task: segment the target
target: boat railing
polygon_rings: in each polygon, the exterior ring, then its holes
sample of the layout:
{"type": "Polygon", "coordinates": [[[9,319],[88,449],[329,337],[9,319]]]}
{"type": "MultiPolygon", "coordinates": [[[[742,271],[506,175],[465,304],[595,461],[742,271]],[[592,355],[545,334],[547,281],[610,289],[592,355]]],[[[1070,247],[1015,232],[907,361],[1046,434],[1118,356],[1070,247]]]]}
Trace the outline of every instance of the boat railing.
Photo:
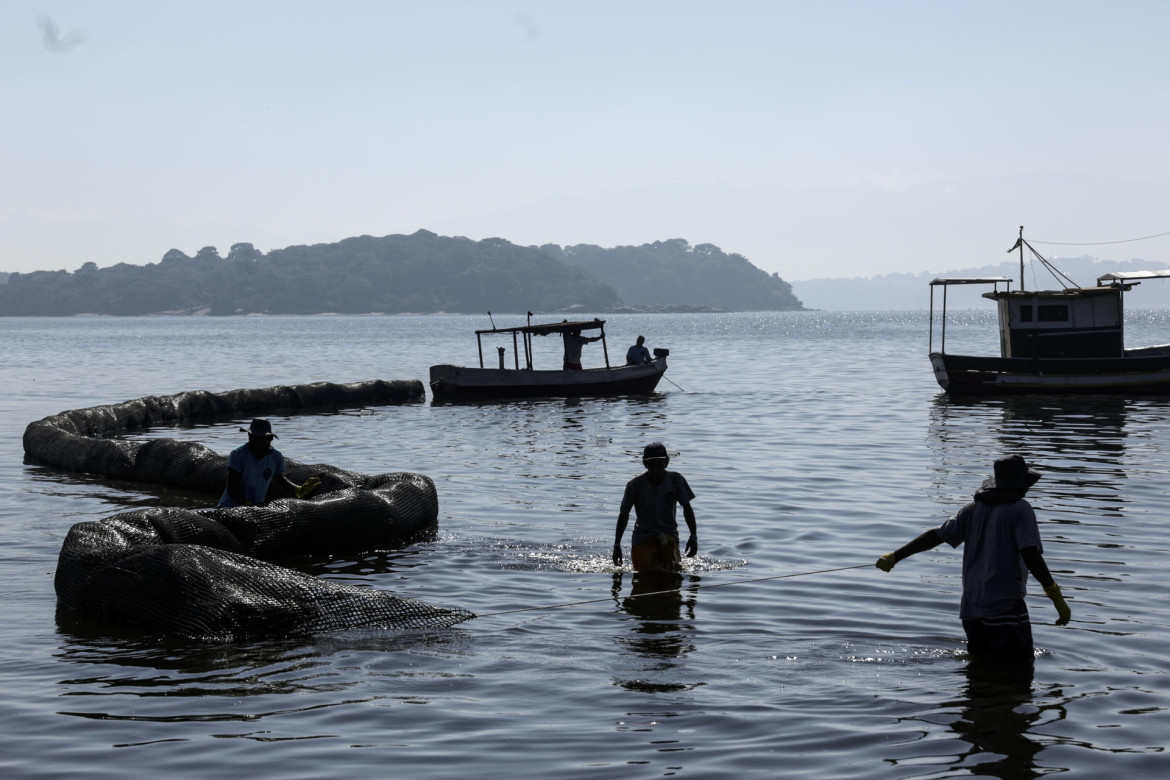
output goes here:
{"type": "Polygon", "coordinates": [[[1009,292],[1012,280],[1006,277],[972,277],[970,278],[940,278],[930,281],[930,321],[928,329],[928,353],[933,351],[934,309],[934,290],[935,286],[941,286],[943,290],[942,301],[940,347],[940,353],[945,355],[947,290],[950,285],[993,284],[993,292],[998,292],[998,284],[1005,283],[1009,292]]]}

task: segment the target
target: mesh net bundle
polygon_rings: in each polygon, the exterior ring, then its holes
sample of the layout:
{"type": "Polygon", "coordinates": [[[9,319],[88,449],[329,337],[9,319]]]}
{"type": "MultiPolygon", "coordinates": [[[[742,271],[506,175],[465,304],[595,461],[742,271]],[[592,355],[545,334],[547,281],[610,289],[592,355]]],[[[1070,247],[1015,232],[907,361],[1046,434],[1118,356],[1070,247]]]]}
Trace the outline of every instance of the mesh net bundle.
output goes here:
{"type": "MultiPolygon", "coordinates": [[[[288,460],[287,476],[298,483],[315,474],[322,485],[306,499],[283,498],[263,506],[189,510],[170,508],[136,510],[72,526],[62,546],[55,579],[60,614],[195,639],[239,639],[309,634],[353,628],[422,629],[447,627],[475,616],[467,610],[437,607],[375,589],[323,580],[276,564],[293,556],[355,553],[399,547],[435,534],[439,504],[433,480],[412,472],[365,475],[326,465],[307,465],[288,460]]],[[[219,495],[226,481],[227,458],[197,443],[163,439],[139,442],[109,437],[154,425],[245,418],[274,412],[389,404],[422,399],[421,382],[375,381],[349,384],[322,383],[214,393],[199,391],[66,412],[29,424],[24,435],[25,455],[31,461],[74,471],[166,484],[219,495]]]]}

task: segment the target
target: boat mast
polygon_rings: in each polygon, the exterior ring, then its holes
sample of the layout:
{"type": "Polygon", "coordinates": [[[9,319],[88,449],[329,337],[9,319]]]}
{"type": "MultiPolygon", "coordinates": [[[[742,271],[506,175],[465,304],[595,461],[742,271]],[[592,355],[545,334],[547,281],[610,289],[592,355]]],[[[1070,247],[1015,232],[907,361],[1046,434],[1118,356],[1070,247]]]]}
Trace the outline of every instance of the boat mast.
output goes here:
{"type": "Polygon", "coordinates": [[[1025,291],[1024,276],[1024,242],[1022,238],[1022,233],[1025,226],[1020,226],[1019,232],[1019,236],[1017,244],[1019,248],[1020,262],[1020,290],[1025,291]]]}

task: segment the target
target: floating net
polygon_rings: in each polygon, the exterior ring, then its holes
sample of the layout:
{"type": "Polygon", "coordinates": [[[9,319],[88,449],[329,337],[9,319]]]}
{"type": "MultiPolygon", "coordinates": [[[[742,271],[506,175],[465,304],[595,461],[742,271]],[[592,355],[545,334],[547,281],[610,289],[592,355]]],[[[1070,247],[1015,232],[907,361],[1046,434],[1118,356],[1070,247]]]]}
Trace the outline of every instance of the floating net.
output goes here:
{"type": "MultiPolygon", "coordinates": [[[[237,639],[308,634],[354,628],[419,629],[447,627],[475,616],[467,610],[438,607],[371,588],[333,583],[276,564],[294,556],[356,553],[395,548],[432,536],[437,529],[438,501],[433,480],[411,473],[365,475],[325,465],[307,465],[288,460],[287,475],[298,483],[316,474],[322,485],[307,499],[283,498],[263,506],[196,510],[165,508],[132,511],[72,526],[61,549],[55,581],[59,611],[64,615],[137,627],[147,631],[201,639],[237,639]]],[[[226,482],[227,458],[197,443],[165,439],[134,441],[110,437],[155,425],[244,418],[271,413],[409,402],[423,399],[421,382],[379,381],[348,384],[322,383],[214,393],[200,391],[65,412],[30,424],[23,437],[27,460],[68,470],[170,485],[220,495],[226,482]]]]}

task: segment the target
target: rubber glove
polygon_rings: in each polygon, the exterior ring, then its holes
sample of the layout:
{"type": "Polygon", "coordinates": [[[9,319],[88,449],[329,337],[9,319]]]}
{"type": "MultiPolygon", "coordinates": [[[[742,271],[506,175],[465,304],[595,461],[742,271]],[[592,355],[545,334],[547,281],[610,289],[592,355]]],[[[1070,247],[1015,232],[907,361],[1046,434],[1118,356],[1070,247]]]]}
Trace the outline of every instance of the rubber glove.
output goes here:
{"type": "Polygon", "coordinates": [[[695,557],[697,553],[697,536],[691,535],[686,543],[685,554],[688,557],[695,557]]]}
{"type": "Polygon", "coordinates": [[[892,570],[896,564],[895,553],[889,553],[878,558],[874,565],[886,573],[892,570]]]}
{"type": "Polygon", "coordinates": [[[622,549],[620,544],[614,543],[612,555],[612,561],[615,566],[622,566],[623,562],[622,549]]]}
{"type": "Polygon", "coordinates": [[[311,493],[319,486],[321,482],[320,478],[313,476],[308,479],[301,485],[296,488],[295,492],[298,499],[303,498],[311,493]]]}
{"type": "Polygon", "coordinates": [[[1071,610],[1064,598],[1058,585],[1054,582],[1049,585],[1044,587],[1044,591],[1052,601],[1058,613],[1058,617],[1055,624],[1062,626],[1067,624],[1071,618],[1071,610]]]}

